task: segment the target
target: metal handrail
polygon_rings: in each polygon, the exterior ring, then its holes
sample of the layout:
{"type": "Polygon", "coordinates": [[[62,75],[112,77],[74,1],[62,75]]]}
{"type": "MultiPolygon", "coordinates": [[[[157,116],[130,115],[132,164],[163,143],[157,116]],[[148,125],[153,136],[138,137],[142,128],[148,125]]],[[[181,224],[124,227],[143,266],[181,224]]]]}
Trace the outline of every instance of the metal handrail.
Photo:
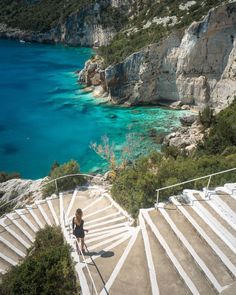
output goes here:
{"type": "MultiPolygon", "coordinates": [[[[41,185],[40,189],[41,189],[51,183],[55,182],[56,190],[57,192],[58,190],[58,188],[57,181],[64,178],[76,176],[84,176],[94,178],[99,178],[101,181],[103,178],[103,177],[91,175],[89,174],[81,174],[77,173],[79,174],[71,174],[65,175],[49,181],[48,182],[41,185]]],[[[21,198],[19,197],[16,198],[11,200],[10,200],[1,205],[0,204],[0,208],[4,207],[6,205],[12,203],[10,202],[19,201],[17,200],[21,198]]]]}
{"type": "Polygon", "coordinates": [[[156,205],[158,204],[158,203],[160,192],[161,191],[171,188],[176,187],[180,185],[185,184],[199,180],[209,178],[206,189],[208,190],[211,180],[212,176],[213,176],[229,172],[236,170],[236,166],[235,168],[233,168],[226,170],[214,173],[204,176],[196,178],[186,181],[172,185],[167,186],[159,189],[156,189],[157,194],[156,205]]]}

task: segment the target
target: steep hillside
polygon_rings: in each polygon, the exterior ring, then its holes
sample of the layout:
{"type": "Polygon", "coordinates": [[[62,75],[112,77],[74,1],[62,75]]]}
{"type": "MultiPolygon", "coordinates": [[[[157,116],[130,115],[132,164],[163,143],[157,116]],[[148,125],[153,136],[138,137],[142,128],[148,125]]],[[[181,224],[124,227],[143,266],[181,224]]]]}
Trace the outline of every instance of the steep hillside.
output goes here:
{"type": "Polygon", "coordinates": [[[4,37],[18,39],[22,39],[30,41],[50,43],[64,43],[72,45],[91,46],[107,45],[113,37],[123,26],[127,21],[127,6],[130,0],[119,2],[120,1],[106,0],[97,1],[91,0],[71,0],[67,1],[61,0],[47,0],[27,1],[21,0],[19,1],[5,0],[0,2],[0,37],[4,37]]]}
{"type": "MultiPolygon", "coordinates": [[[[184,30],[175,28],[171,33],[169,28],[159,32],[159,42],[151,44],[132,54],[120,62],[109,66],[103,71],[104,65],[110,64],[113,54],[116,61],[116,54],[120,60],[123,56],[136,49],[128,46],[127,43],[132,43],[132,38],[133,34],[125,41],[119,41],[120,34],[115,37],[110,45],[106,47],[102,47],[102,53],[105,61],[101,67],[100,76],[101,83],[105,91],[108,91],[110,99],[113,103],[120,104],[125,103],[129,105],[146,104],[152,103],[181,101],[186,104],[191,104],[196,105],[202,108],[207,105],[220,109],[226,107],[233,99],[236,93],[236,4],[236,3],[223,4],[212,9],[203,19],[197,22],[193,22],[184,30]],[[117,41],[119,45],[117,48],[113,46],[117,41]],[[107,51],[107,57],[103,53],[107,51]]],[[[86,79],[86,71],[81,73],[81,81],[88,81],[93,84],[91,70],[87,75],[91,79],[86,79]]],[[[142,36],[146,37],[145,41],[148,43],[148,34],[137,33],[136,33],[142,43],[142,36]]],[[[95,69],[96,73],[95,78],[99,71],[96,67],[95,69]]],[[[142,46],[137,42],[138,46],[142,46]]]]}

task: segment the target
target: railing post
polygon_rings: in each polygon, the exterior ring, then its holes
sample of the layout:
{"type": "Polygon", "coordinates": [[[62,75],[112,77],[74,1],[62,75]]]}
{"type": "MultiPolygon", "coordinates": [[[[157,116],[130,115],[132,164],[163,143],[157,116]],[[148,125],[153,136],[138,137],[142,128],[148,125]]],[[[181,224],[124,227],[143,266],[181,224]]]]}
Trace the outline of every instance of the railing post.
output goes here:
{"type": "Polygon", "coordinates": [[[208,193],[208,189],[211,182],[211,179],[212,175],[210,175],[209,178],[206,189],[206,193],[205,198],[207,197],[208,193]]]}
{"type": "Polygon", "coordinates": [[[159,190],[158,188],[157,193],[156,206],[158,206],[159,198],[159,190]]]}
{"type": "Polygon", "coordinates": [[[56,192],[58,195],[58,189],[57,180],[55,178],[55,182],[56,192]]]}

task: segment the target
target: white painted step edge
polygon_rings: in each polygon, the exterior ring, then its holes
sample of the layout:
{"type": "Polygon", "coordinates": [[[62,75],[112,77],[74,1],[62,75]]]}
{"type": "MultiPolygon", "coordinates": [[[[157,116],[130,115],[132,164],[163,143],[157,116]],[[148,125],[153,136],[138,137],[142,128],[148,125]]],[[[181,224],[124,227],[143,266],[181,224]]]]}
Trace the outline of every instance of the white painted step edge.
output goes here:
{"type": "Polygon", "coordinates": [[[0,258],[1,258],[10,264],[14,266],[18,265],[17,264],[17,262],[7,256],[0,252],[0,258]]]}
{"type": "Polygon", "coordinates": [[[113,207],[111,206],[113,205],[109,205],[105,207],[89,214],[84,216],[84,218],[85,220],[90,217],[92,216],[96,216],[95,215],[107,210],[113,207]]]}
{"type": "MultiPolygon", "coordinates": [[[[48,206],[54,219],[56,225],[58,226],[59,224],[58,216],[57,216],[53,206],[51,200],[47,200],[48,206]]],[[[59,200],[58,201],[59,203],[59,200]]]]}
{"type": "Polygon", "coordinates": [[[212,194],[207,198],[204,197],[204,193],[203,192],[199,192],[200,197],[207,202],[218,215],[222,218],[236,231],[236,214],[220,197],[215,193],[214,195],[212,194]]]}
{"type": "Polygon", "coordinates": [[[122,222],[124,223],[120,223],[104,227],[96,229],[91,230],[90,232],[91,234],[94,233],[100,232],[105,230],[112,229],[119,227],[125,226],[129,226],[129,222],[122,222]]]}
{"type": "Polygon", "coordinates": [[[129,232],[120,239],[116,241],[107,247],[102,251],[101,250],[98,254],[94,255],[90,258],[88,258],[86,259],[86,263],[87,263],[91,262],[91,258],[94,260],[100,257],[101,257],[101,255],[105,252],[109,251],[118,246],[124,242],[131,237],[131,233],[129,232]]]}
{"type": "MultiPolygon", "coordinates": [[[[28,213],[28,210],[26,209],[16,209],[15,211],[26,224],[36,233],[38,230],[38,228],[34,226],[30,220],[28,219],[26,215],[28,215],[23,211],[26,210],[27,210],[28,213]]],[[[30,214],[29,212],[28,214],[30,214]]]]}
{"type": "Polygon", "coordinates": [[[12,229],[8,226],[7,227],[3,220],[0,223],[4,228],[12,237],[20,242],[24,247],[28,249],[29,247],[30,249],[30,244],[29,244],[20,236],[12,229]]]}
{"type": "MultiPolygon", "coordinates": [[[[44,209],[39,202],[36,201],[35,203],[37,206],[44,219],[45,219],[47,225],[48,224],[50,226],[52,226],[52,224],[48,216],[47,215],[47,214],[44,209]]],[[[46,201],[44,204],[48,205],[47,204],[46,201]]]]}
{"type": "MultiPolygon", "coordinates": [[[[115,241],[113,240],[117,240],[121,238],[128,233],[122,233],[120,234],[115,236],[111,238],[107,239],[106,240],[94,245],[88,247],[89,249],[89,251],[94,250],[97,248],[98,248],[104,245],[109,244],[109,243],[115,241]]],[[[129,233],[130,235],[130,232],[129,233]]]]}
{"type": "Polygon", "coordinates": [[[99,218],[90,220],[91,221],[86,221],[86,225],[98,222],[98,221],[105,220],[112,217],[120,215],[120,212],[117,212],[107,215],[104,216],[99,218]]]}
{"type": "Polygon", "coordinates": [[[117,224],[114,226],[110,227],[110,226],[108,227],[90,232],[87,234],[86,235],[87,238],[95,237],[96,236],[105,234],[109,232],[111,232],[115,229],[125,227],[129,227],[129,223],[127,222],[123,223],[117,224]]]}
{"type": "MultiPolygon", "coordinates": [[[[34,242],[34,238],[32,236],[18,221],[18,220],[15,219],[14,216],[13,217],[11,213],[6,215],[11,221],[14,225],[18,227],[21,232],[33,243],[34,242]]],[[[31,247],[30,246],[30,244],[26,243],[25,246],[27,248],[31,247]]],[[[17,216],[19,216],[18,213],[17,216]]]]}
{"type": "Polygon", "coordinates": [[[190,278],[184,270],[179,262],[176,258],[171,250],[163,237],[160,233],[159,231],[152,221],[148,213],[144,211],[142,213],[145,220],[150,227],[152,231],[161,245],[165,251],[170,260],[171,260],[177,271],[182,278],[188,288],[193,295],[201,295],[194,284],[190,278]]]}
{"type": "Polygon", "coordinates": [[[23,258],[27,255],[21,251],[21,250],[16,247],[10,242],[4,238],[0,235],[0,241],[6,246],[18,255],[23,258]]]}
{"type": "Polygon", "coordinates": [[[91,238],[86,238],[86,242],[87,244],[100,240],[102,240],[108,237],[116,235],[116,234],[130,230],[128,227],[123,227],[112,231],[109,231],[108,233],[101,235],[91,238]]]}
{"type": "Polygon", "coordinates": [[[39,228],[43,229],[43,225],[40,220],[36,214],[34,210],[40,210],[37,208],[33,208],[30,206],[26,205],[26,207],[31,215],[32,216],[39,227],[39,228]]]}
{"type": "Polygon", "coordinates": [[[191,224],[199,234],[206,242],[212,249],[231,273],[235,276],[236,276],[236,268],[232,263],[230,260],[210,238],[206,233],[198,224],[194,219],[187,211],[175,198],[176,197],[171,197],[170,199],[177,207],[185,217],[191,224]]]}
{"type": "Polygon", "coordinates": [[[190,199],[195,200],[194,204],[191,208],[202,218],[207,225],[211,227],[211,228],[232,251],[236,254],[236,248],[234,244],[235,244],[236,240],[230,232],[224,227],[210,214],[208,210],[205,209],[202,205],[195,201],[196,200],[196,199],[193,195],[193,191],[187,191],[188,195],[190,199]]]}
{"type": "Polygon", "coordinates": [[[204,262],[200,257],[195,251],[191,245],[182,233],[177,227],[171,219],[169,215],[164,208],[164,204],[159,203],[159,211],[162,215],[171,228],[172,230],[181,242],[185,248],[190,254],[196,263],[199,267],[204,273],[213,287],[220,293],[224,290],[224,287],[222,287],[214,275],[204,262]],[[162,206],[163,208],[160,207],[162,206]]]}
{"type": "Polygon", "coordinates": [[[105,286],[101,292],[100,295],[107,295],[107,294],[106,290],[109,291],[119,273],[123,265],[137,238],[140,229],[141,228],[137,227],[134,232],[126,248],[118,262],[115,267],[110,277],[106,283],[105,286]]]}
{"type": "Polygon", "coordinates": [[[66,216],[68,217],[71,210],[74,204],[75,199],[78,191],[76,190],[78,189],[75,189],[72,196],[70,203],[66,212],[66,216]]]}
{"type": "Polygon", "coordinates": [[[126,217],[124,216],[119,216],[121,217],[114,218],[107,221],[102,222],[92,225],[86,226],[86,229],[91,229],[96,228],[103,225],[110,224],[115,222],[120,221],[124,219],[126,219],[126,217]]]}
{"type": "Polygon", "coordinates": [[[152,292],[153,295],[159,295],[160,293],[158,285],[156,278],[157,276],[156,274],[152,256],[151,249],[147,232],[144,220],[141,212],[145,210],[140,210],[139,217],[139,222],[142,234],[144,245],[145,251],[148,267],[149,275],[151,284],[152,292]]]}

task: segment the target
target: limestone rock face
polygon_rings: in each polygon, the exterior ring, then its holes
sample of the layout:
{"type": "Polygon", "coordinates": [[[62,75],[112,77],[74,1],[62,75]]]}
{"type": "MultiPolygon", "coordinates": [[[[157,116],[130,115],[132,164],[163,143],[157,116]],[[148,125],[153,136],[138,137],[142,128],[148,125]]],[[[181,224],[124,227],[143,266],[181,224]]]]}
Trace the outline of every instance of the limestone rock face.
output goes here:
{"type": "Polygon", "coordinates": [[[13,199],[17,200],[18,203],[23,201],[41,199],[42,197],[40,190],[42,184],[45,179],[32,180],[18,179],[12,179],[5,182],[1,183],[0,184],[0,190],[1,200],[8,201],[13,199]]]}
{"type": "Polygon", "coordinates": [[[166,136],[164,140],[164,144],[169,146],[173,146],[179,149],[180,151],[183,150],[189,154],[190,154],[196,149],[197,145],[203,138],[204,137],[204,133],[201,124],[200,126],[196,120],[191,126],[186,127],[179,127],[177,131],[170,134],[166,136]]]}
{"type": "Polygon", "coordinates": [[[150,103],[154,103],[160,101],[182,101],[183,104],[193,104],[202,108],[207,104],[217,109],[221,109],[227,106],[233,99],[236,94],[236,3],[235,2],[217,8],[210,11],[206,17],[200,22],[195,22],[185,31],[182,36],[180,32],[174,33],[160,44],[153,44],[138,52],[133,54],[127,58],[123,62],[113,66],[108,67],[105,71],[105,77],[110,96],[113,102],[117,104],[127,102],[131,104],[150,103]]]}

